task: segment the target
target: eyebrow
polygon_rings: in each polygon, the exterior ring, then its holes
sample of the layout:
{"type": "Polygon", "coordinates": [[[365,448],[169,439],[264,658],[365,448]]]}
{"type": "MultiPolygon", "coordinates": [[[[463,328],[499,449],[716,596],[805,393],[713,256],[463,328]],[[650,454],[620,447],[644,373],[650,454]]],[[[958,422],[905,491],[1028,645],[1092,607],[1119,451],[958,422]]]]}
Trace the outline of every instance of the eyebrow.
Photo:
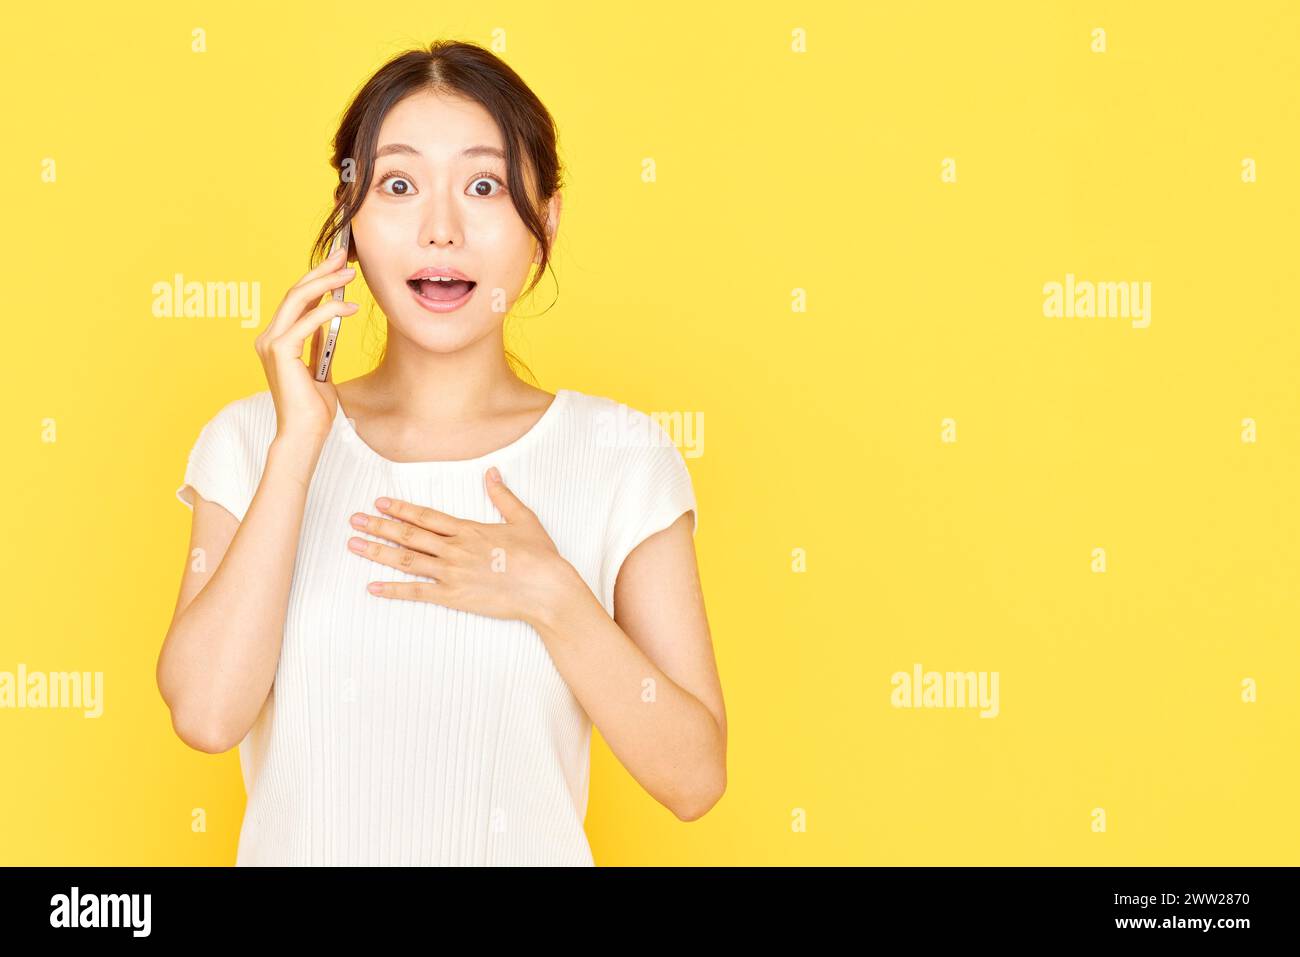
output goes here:
{"type": "MultiPolygon", "coordinates": [[[[464,149],[459,156],[466,158],[480,156],[490,156],[505,160],[505,153],[497,147],[486,145],[477,145],[464,149]]],[[[410,145],[402,143],[390,143],[379,148],[374,157],[375,161],[387,155],[400,153],[416,156],[422,156],[420,152],[410,145]]]]}

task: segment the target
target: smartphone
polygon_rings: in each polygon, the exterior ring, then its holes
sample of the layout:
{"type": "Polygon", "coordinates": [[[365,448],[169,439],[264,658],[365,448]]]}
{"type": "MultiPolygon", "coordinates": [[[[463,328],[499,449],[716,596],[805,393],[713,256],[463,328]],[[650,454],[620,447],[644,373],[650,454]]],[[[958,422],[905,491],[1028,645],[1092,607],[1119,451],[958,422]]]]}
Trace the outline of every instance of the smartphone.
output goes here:
{"type": "MultiPolygon", "coordinates": [[[[325,332],[323,347],[320,342],[321,329],[317,329],[313,339],[313,363],[315,367],[315,380],[322,382],[327,380],[341,325],[342,316],[334,316],[325,332]]],[[[344,224],[331,243],[329,255],[333,255],[341,248],[345,250],[344,259],[346,265],[347,251],[350,246],[350,222],[344,224]]],[[[332,291],[334,302],[342,302],[344,298],[344,287],[340,286],[332,291]]]]}

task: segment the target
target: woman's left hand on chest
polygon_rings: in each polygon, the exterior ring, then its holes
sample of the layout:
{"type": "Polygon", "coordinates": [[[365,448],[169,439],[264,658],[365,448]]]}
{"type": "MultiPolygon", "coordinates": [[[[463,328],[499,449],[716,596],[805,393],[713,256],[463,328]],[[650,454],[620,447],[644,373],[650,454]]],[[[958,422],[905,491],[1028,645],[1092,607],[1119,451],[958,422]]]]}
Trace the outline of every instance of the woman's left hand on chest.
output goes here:
{"type": "Polygon", "coordinates": [[[485,479],[489,496],[505,520],[501,523],[485,523],[459,518],[420,504],[382,497],[374,503],[383,516],[355,513],[350,520],[353,526],[393,545],[360,538],[350,538],[347,545],[356,555],[433,581],[399,582],[372,582],[367,588],[377,597],[425,601],[491,617],[536,622],[545,617],[546,609],[575,584],[576,571],[560,554],[535,513],[489,472],[485,479]]]}

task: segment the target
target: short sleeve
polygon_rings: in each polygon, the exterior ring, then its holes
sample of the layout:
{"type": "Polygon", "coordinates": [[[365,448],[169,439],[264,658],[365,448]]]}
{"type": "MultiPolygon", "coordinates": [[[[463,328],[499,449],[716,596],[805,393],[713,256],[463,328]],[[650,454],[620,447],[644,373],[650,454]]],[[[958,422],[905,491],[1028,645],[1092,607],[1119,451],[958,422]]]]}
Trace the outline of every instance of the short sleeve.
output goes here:
{"type": "Polygon", "coordinates": [[[248,456],[237,427],[239,408],[235,402],[224,408],[203,426],[189,454],[182,484],[176,491],[177,498],[192,510],[195,503],[185,496],[186,485],[192,487],[200,496],[225,508],[238,520],[242,521],[252,500],[248,456]]]}
{"type": "Polygon", "coordinates": [[[601,567],[602,600],[608,612],[613,614],[613,595],[618,573],[628,555],[642,542],[655,533],[669,527],[685,512],[692,511],[692,535],[698,530],[698,510],[691,476],[683,456],[660,426],[652,422],[650,441],[643,446],[632,449],[612,506],[601,567]]]}

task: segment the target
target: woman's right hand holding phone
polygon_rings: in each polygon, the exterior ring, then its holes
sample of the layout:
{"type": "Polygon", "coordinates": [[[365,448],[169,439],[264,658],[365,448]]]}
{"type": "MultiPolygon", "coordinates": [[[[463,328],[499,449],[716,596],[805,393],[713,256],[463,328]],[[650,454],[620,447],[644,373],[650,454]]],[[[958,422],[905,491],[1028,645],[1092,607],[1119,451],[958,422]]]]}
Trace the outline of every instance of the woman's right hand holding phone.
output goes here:
{"type": "Polygon", "coordinates": [[[255,347],[264,367],[277,414],[277,436],[295,436],[322,443],[331,429],[336,413],[338,399],[332,379],[332,366],[325,382],[317,382],[302,356],[306,340],[335,316],[353,314],[359,307],[359,303],[335,301],[329,293],[353,279],[356,270],[346,267],[346,252],[339,250],[304,275],[286,294],[268,326],[255,340],[255,347]]]}
{"type": "Polygon", "coordinates": [[[351,281],[353,270],[347,270],[343,250],[321,262],[288,291],[267,328],[258,335],[255,344],[273,396],[278,426],[254,495],[242,519],[216,504],[196,499],[190,545],[207,555],[204,563],[186,562],[181,591],[157,666],[157,682],[179,737],[192,747],[212,753],[226,752],[246,739],[272,691],[279,662],[297,548],[300,542],[312,476],[336,415],[338,401],[333,381],[317,382],[301,356],[308,336],[335,316],[354,313],[358,304],[336,301],[329,293],[351,281]]]}

